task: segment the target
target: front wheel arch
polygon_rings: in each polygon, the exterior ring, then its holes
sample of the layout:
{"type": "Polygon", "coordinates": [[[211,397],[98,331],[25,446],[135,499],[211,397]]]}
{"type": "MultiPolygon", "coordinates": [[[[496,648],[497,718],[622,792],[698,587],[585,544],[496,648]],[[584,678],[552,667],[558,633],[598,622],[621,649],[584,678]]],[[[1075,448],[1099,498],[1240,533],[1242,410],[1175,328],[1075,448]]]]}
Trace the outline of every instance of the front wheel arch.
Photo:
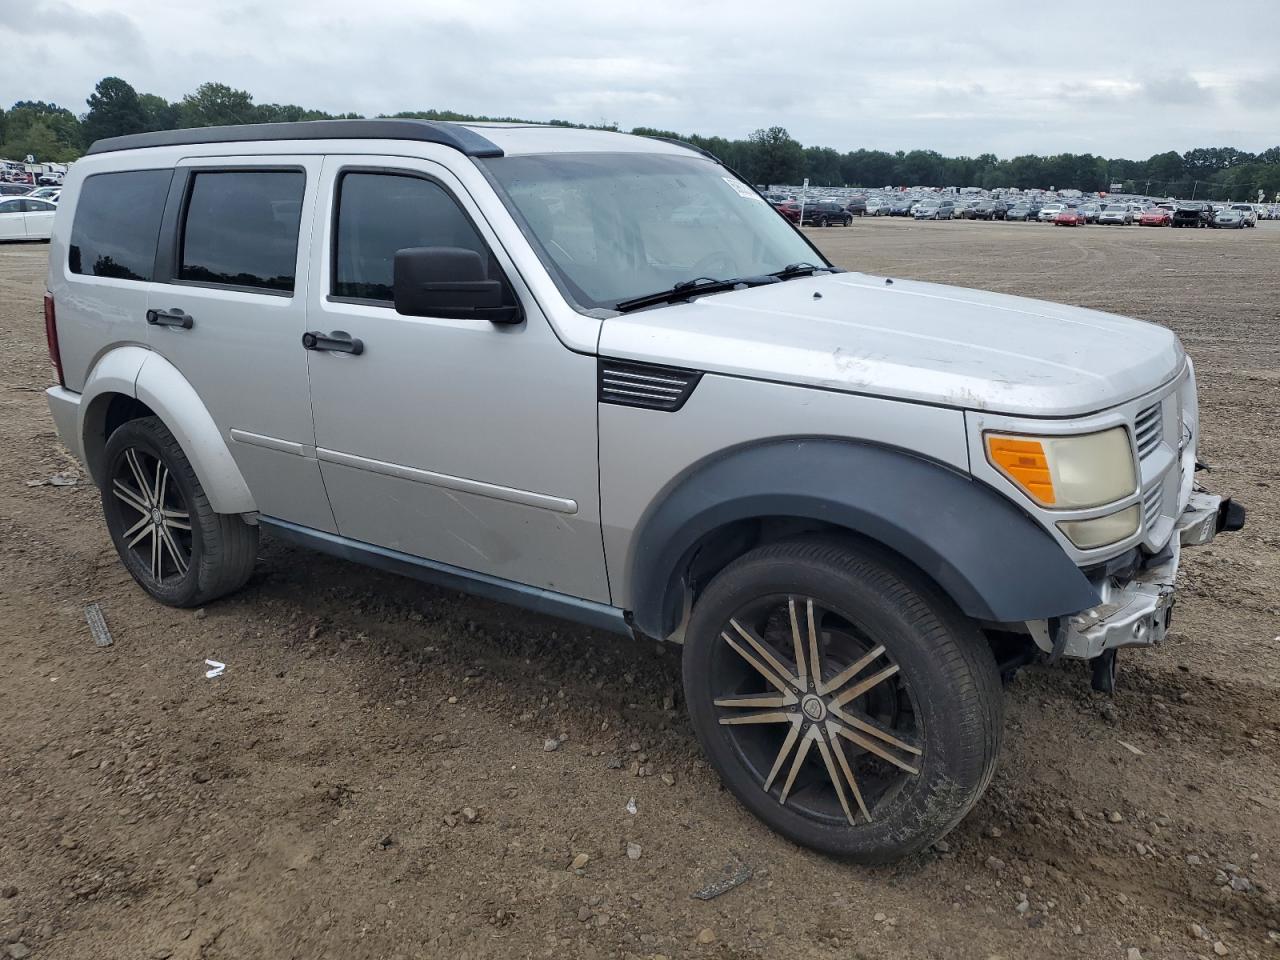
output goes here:
{"type": "Polygon", "coordinates": [[[1072,614],[1099,604],[1099,595],[1055,540],[1024,511],[994,489],[955,469],[908,452],[864,442],[793,437],[733,450],[689,472],[646,513],[632,538],[625,575],[634,622],[644,634],[669,637],[680,622],[693,572],[704,579],[762,541],[750,539],[752,530],[790,534],[826,528],[867,539],[904,558],[939,586],[966,615],[982,621],[1013,622],[1072,614]],[[701,555],[712,543],[723,556],[701,555]],[[769,518],[786,518],[781,526],[767,522],[769,518]]]}

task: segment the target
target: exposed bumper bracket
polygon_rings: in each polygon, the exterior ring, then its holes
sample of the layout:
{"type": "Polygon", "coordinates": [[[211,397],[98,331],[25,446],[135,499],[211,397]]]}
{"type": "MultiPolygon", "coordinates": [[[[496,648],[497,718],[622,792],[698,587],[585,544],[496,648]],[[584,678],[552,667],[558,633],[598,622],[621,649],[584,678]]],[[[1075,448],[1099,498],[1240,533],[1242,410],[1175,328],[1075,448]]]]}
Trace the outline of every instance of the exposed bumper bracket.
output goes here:
{"type": "Polygon", "coordinates": [[[1167,547],[1159,554],[1148,558],[1142,569],[1124,583],[1109,577],[1096,584],[1103,601],[1096,607],[1057,621],[1028,621],[1027,626],[1034,640],[1054,661],[1059,657],[1093,659],[1122,647],[1153,645],[1161,641],[1170,625],[1175,598],[1174,585],[1182,547],[1201,545],[1212,541],[1217,534],[1241,529],[1245,521],[1245,508],[1238,503],[1200,490],[1194,490],[1167,547]]]}

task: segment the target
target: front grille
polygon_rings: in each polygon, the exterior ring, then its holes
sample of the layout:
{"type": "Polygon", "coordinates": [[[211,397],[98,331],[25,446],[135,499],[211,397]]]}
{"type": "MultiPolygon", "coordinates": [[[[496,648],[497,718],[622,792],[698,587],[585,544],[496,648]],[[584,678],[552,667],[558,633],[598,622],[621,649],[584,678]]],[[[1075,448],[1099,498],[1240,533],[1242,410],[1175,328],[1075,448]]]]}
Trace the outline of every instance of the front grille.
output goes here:
{"type": "Polygon", "coordinates": [[[680,368],[605,359],[601,359],[599,365],[599,400],[603,403],[640,407],[671,412],[679,410],[685,403],[702,376],[702,372],[680,368]]]}
{"type": "Polygon", "coordinates": [[[1146,530],[1151,531],[1160,517],[1163,503],[1163,481],[1149,488],[1143,495],[1143,504],[1144,526],[1146,530]]]}
{"type": "Polygon", "coordinates": [[[1148,456],[1157,448],[1161,441],[1163,420],[1161,405],[1157,403],[1139,412],[1134,425],[1137,450],[1140,459],[1144,459],[1148,456]]]}

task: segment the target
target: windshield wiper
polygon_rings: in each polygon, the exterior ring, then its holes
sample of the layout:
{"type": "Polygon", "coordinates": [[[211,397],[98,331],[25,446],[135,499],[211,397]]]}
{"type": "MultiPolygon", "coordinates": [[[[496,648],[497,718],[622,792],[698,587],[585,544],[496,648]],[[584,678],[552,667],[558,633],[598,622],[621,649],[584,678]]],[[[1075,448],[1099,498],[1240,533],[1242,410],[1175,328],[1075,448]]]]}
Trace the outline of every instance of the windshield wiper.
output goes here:
{"type": "Polygon", "coordinates": [[[836,273],[843,272],[840,268],[816,265],[809,262],[796,262],[785,266],[780,270],[768,274],[728,279],[702,277],[679,282],[668,290],[620,301],[613,308],[622,313],[648,306],[685,301],[694,296],[727,291],[743,287],[754,287],[822,273],[836,273]]]}
{"type": "Polygon", "coordinates": [[[833,273],[838,272],[838,268],[826,267],[820,267],[809,262],[796,262],[788,265],[769,275],[780,280],[786,280],[803,276],[811,276],[817,273],[833,273]]]}
{"type": "Polygon", "coordinates": [[[679,282],[667,290],[619,301],[613,308],[622,313],[648,306],[686,301],[691,297],[780,282],[783,278],[777,273],[757,276],[722,279],[703,277],[679,282]]]}

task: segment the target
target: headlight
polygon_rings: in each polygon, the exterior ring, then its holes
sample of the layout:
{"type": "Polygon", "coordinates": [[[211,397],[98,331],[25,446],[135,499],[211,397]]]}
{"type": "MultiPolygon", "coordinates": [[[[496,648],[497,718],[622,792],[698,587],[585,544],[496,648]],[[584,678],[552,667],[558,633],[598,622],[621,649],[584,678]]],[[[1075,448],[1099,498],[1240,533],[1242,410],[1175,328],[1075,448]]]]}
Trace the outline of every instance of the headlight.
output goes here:
{"type": "Polygon", "coordinates": [[[1127,431],[1120,426],[1097,433],[1055,437],[1031,437],[988,433],[985,438],[988,459],[993,466],[1037,503],[1046,507],[1069,508],[1089,508],[1113,502],[1133,493],[1137,485],[1135,466],[1127,431]]]}
{"type": "Polygon", "coordinates": [[[1087,520],[1073,521],[1059,521],[1058,526],[1067,537],[1080,549],[1092,549],[1105,546],[1125,539],[1137,531],[1139,520],[1139,506],[1135,504],[1119,512],[1087,520]]]}

